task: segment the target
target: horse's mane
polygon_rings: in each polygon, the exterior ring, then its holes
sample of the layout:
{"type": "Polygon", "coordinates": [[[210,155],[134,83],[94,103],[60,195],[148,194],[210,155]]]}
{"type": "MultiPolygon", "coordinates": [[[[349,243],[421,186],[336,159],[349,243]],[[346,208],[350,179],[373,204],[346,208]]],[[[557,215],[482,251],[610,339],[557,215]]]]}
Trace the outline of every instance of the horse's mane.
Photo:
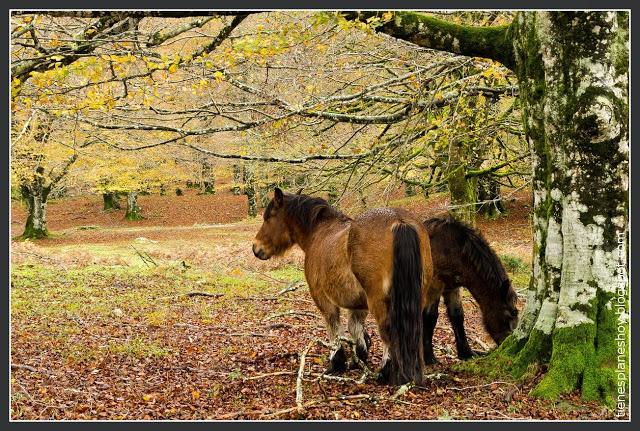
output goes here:
{"type": "MultiPolygon", "coordinates": [[[[324,221],[331,219],[337,219],[341,221],[348,221],[350,218],[330,205],[328,202],[321,198],[298,194],[290,194],[286,193],[284,196],[284,208],[286,216],[292,221],[296,223],[306,236],[319,224],[324,221]]],[[[271,209],[272,203],[270,203],[265,212],[266,217],[271,209]]]]}
{"type": "Polygon", "coordinates": [[[430,236],[439,231],[447,231],[455,240],[456,245],[460,247],[459,251],[470,263],[477,273],[484,281],[488,286],[500,289],[500,292],[506,294],[511,285],[509,278],[500,259],[481,233],[470,226],[450,216],[436,217],[426,220],[424,224],[428,231],[430,236]]]}

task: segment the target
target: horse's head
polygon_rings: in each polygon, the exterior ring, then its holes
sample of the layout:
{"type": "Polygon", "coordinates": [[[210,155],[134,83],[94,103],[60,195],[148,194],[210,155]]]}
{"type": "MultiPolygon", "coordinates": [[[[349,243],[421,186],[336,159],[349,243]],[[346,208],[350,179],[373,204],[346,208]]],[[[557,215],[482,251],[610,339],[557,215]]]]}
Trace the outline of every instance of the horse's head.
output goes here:
{"type": "Polygon", "coordinates": [[[484,325],[489,334],[498,345],[502,343],[506,337],[512,333],[516,326],[518,321],[517,296],[511,285],[510,281],[506,278],[501,287],[501,293],[491,305],[490,309],[483,314],[484,325]]]}
{"type": "Polygon", "coordinates": [[[274,196],[265,209],[263,217],[264,221],[253,242],[253,252],[255,256],[262,260],[266,260],[274,256],[280,255],[293,246],[294,242],[292,236],[291,231],[286,219],[285,207],[285,198],[281,189],[275,187],[274,196]]]}

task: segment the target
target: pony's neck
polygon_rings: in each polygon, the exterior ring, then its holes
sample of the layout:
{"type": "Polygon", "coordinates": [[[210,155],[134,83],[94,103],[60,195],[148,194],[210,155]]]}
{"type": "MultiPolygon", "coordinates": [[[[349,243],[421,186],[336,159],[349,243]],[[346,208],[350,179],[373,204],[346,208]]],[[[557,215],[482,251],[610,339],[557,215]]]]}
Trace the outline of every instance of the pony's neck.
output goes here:
{"type": "Polygon", "coordinates": [[[292,236],[295,243],[306,253],[314,241],[319,229],[324,229],[328,223],[342,223],[342,217],[338,216],[332,215],[317,222],[310,226],[302,227],[297,223],[293,226],[292,236]]]}
{"type": "Polygon", "coordinates": [[[483,315],[487,313],[493,305],[493,301],[489,300],[489,295],[487,295],[487,290],[486,286],[482,286],[479,280],[474,279],[472,282],[468,282],[464,285],[471,294],[474,299],[478,304],[481,310],[483,315]]]}

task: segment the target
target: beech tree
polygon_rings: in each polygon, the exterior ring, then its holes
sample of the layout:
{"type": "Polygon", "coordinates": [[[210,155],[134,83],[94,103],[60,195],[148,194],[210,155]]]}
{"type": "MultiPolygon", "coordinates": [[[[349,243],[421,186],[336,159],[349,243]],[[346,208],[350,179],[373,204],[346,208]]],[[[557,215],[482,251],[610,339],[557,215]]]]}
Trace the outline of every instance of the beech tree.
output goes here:
{"type": "MultiPolygon", "coordinates": [[[[616,311],[619,300],[626,301],[626,291],[617,287],[626,281],[628,217],[628,51],[628,12],[587,12],[519,12],[511,24],[488,28],[458,25],[415,12],[397,12],[379,25],[376,30],[421,46],[471,56],[480,56],[498,61],[514,71],[518,79],[524,129],[532,150],[534,208],[533,213],[534,235],[533,267],[526,305],[517,329],[484,363],[488,367],[504,366],[520,377],[532,363],[549,364],[546,375],[533,391],[534,395],[551,399],[579,388],[586,399],[600,399],[612,405],[617,399],[618,325],[628,326],[627,316],[616,311]]],[[[351,12],[346,17],[363,21],[384,14],[375,12],[351,12]]],[[[628,358],[628,340],[623,357],[628,358]]]]}

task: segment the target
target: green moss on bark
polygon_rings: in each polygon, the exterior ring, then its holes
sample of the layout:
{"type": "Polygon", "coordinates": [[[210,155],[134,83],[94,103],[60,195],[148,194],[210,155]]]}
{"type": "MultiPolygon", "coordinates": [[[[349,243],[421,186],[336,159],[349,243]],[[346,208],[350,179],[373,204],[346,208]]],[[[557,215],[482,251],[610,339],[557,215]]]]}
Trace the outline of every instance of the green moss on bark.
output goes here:
{"type": "Polygon", "coordinates": [[[509,25],[483,27],[462,25],[439,19],[419,12],[403,11],[394,12],[394,18],[381,27],[382,31],[395,37],[410,41],[418,45],[434,49],[442,50],[468,56],[474,56],[488,58],[496,60],[508,67],[513,68],[515,64],[511,36],[511,30],[509,25]]]}
{"type": "Polygon", "coordinates": [[[531,391],[531,395],[547,399],[557,399],[559,395],[570,392],[580,387],[581,380],[586,369],[591,366],[595,355],[594,341],[596,330],[595,325],[587,323],[572,327],[555,328],[553,335],[553,349],[548,372],[540,383],[531,391]]]}

